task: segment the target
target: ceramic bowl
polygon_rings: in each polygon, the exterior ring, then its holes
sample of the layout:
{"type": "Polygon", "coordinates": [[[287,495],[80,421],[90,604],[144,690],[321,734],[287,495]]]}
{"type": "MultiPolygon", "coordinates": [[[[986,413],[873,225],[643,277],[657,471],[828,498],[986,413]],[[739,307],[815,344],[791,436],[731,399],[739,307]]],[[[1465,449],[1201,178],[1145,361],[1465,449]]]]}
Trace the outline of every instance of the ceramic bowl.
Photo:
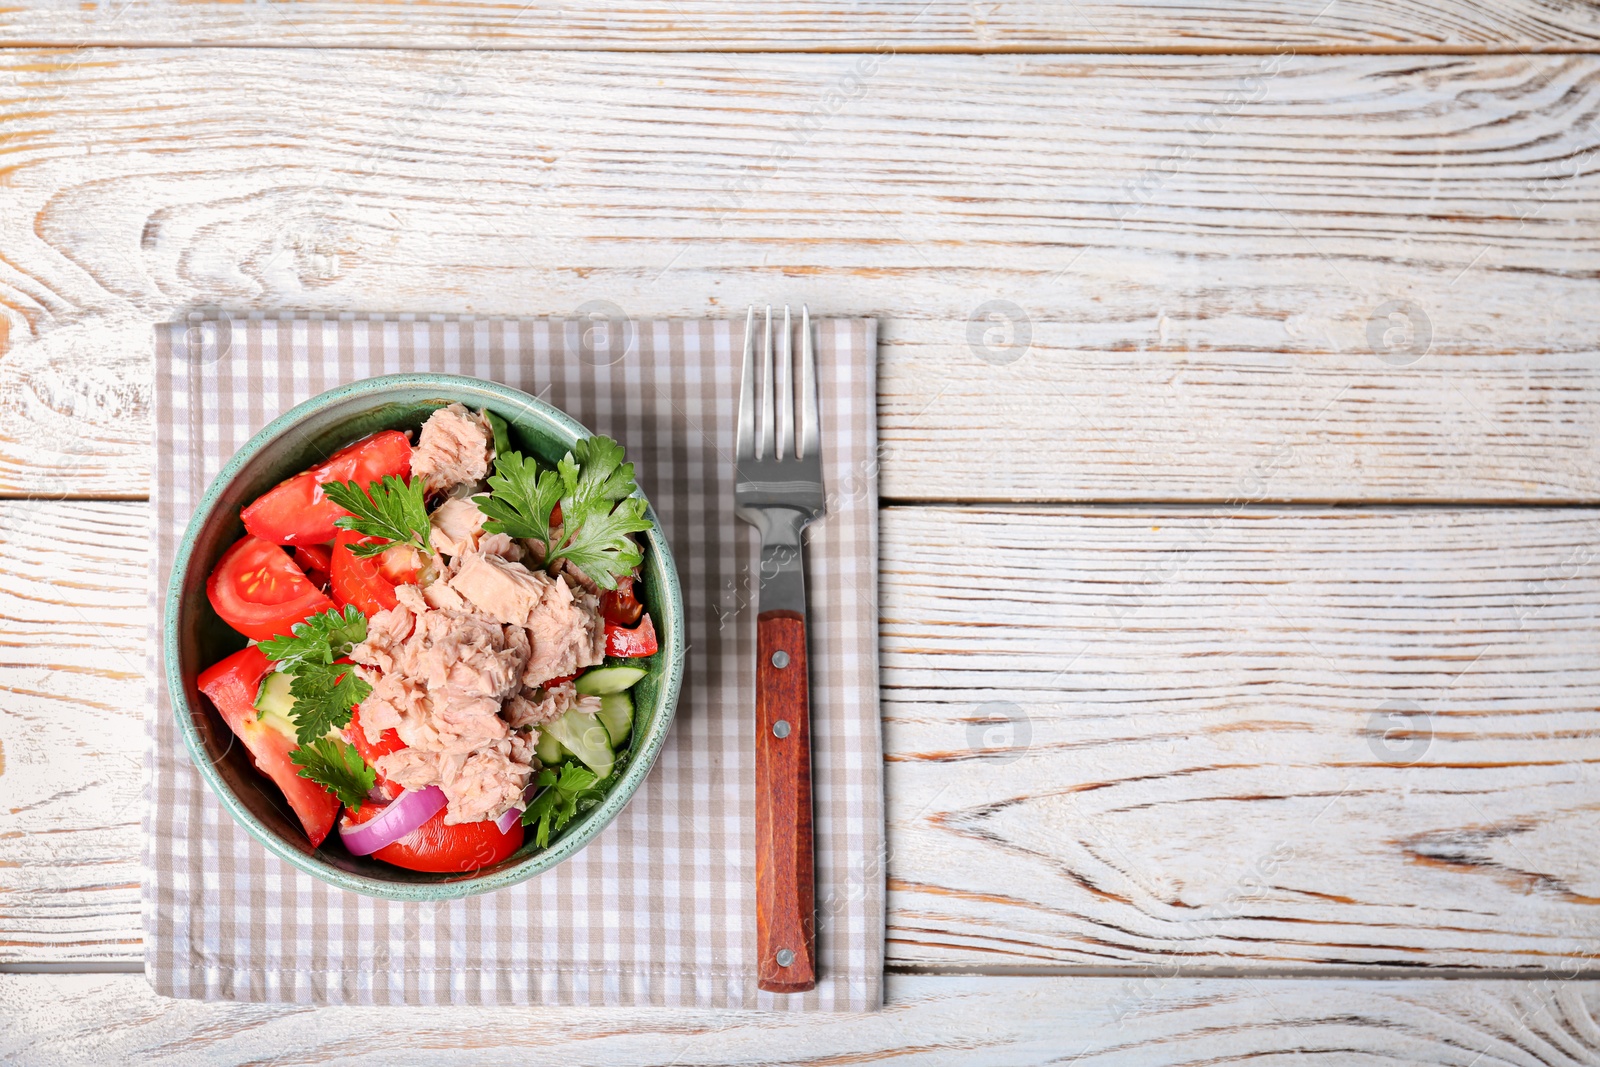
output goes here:
{"type": "Polygon", "coordinates": [[[604,829],[631,799],[661,748],[674,715],[682,677],[684,640],[683,606],[673,559],[654,510],[647,512],[653,527],[646,533],[641,598],[656,623],[661,651],[637,663],[649,672],[635,687],[636,722],[625,771],[603,801],[569,824],[544,850],[531,839],[503,863],[466,874],[432,874],[408,871],[346,852],[335,830],[318,850],[311,848],[295,816],[275,786],[258,772],[213,707],[196,689],[197,674],[247,642],[216,616],[205,594],[205,580],[222,553],[244,533],[239,510],[268,489],[363,436],[385,429],[416,430],[436,408],[454,401],[500,414],[508,423],[513,446],[552,464],[589,431],[566,414],[519,390],[475,378],[437,374],[406,374],[368,379],[328,391],[294,408],[257,433],[223,468],[201,500],[176,555],[166,596],[163,629],[166,680],[179,731],[200,773],[233,819],[269,851],[301,870],[341,889],[389,899],[437,901],[491,891],[527,880],[570,858],[604,829]]]}

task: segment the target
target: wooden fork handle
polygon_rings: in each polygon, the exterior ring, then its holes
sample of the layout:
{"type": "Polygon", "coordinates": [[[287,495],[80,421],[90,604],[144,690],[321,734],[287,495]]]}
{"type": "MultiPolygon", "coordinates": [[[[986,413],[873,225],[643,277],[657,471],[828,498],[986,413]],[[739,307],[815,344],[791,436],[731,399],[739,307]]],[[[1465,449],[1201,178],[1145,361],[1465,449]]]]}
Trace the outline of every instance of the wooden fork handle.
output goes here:
{"type": "Polygon", "coordinates": [[[811,990],[816,984],[813,833],[806,625],[804,616],[791,610],[771,610],[757,615],[756,873],[757,897],[758,987],[766,992],[791,993],[811,990]]]}

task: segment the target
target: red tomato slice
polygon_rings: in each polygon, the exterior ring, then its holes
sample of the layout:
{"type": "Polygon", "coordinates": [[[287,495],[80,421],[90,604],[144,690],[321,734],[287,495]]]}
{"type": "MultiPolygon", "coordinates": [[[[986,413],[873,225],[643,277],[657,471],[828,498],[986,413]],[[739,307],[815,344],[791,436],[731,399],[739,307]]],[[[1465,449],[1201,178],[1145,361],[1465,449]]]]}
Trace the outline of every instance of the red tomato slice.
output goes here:
{"type": "Polygon", "coordinates": [[[631,629],[619,626],[609,620],[605,622],[606,655],[616,657],[643,657],[655,654],[658,650],[658,638],[651,617],[646,612],[639,625],[631,629]]]}
{"type": "MultiPolygon", "coordinates": [[[[346,739],[353,744],[364,761],[376,771],[376,758],[407,748],[398,736],[397,730],[392,728],[383,732],[377,743],[369,742],[359,720],[359,706],[352,709],[352,718],[345,732],[346,739]]],[[[403,792],[403,787],[386,778],[381,772],[377,772],[377,781],[391,799],[403,792]]]]}
{"type": "Polygon", "coordinates": [[[258,769],[279,787],[299,819],[313,847],[320,846],[332,828],[340,806],[338,798],[310,780],[301,777],[290,755],[298,746],[295,740],[259,719],[254,703],[269,662],[257,646],[250,646],[205,670],[197,680],[197,688],[208,696],[235,735],[244,743],[258,769]]]}
{"type": "Polygon", "coordinates": [[[354,481],[363,488],[389,474],[403,478],[409,476],[412,448],[406,434],[399,431],[381,431],[343,449],[323,463],[282,482],[242,510],[241,517],[249,533],[276,544],[305,545],[326,543],[336,536],[335,520],[349,513],[325,498],[320,486],[330,481],[354,481]]]}
{"type": "MultiPolygon", "coordinates": [[[[448,810],[442,808],[433,817],[404,837],[372,853],[375,858],[406,869],[438,873],[465,873],[500,862],[516,851],[524,841],[524,830],[520,823],[515,823],[509,832],[502,834],[493,820],[451,825],[442,822],[448,810]]],[[[375,817],[384,805],[366,804],[357,812],[345,812],[345,825],[357,825],[375,817]]]]}
{"type": "Polygon", "coordinates": [[[643,612],[643,607],[633,594],[634,578],[617,578],[617,589],[602,591],[600,598],[600,609],[607,622],[623,627],[632,627],[638,623],[643,612]]]}
{"type": "Polygon", "coordinates": [[[280,546],[247,534],[227,550],[207,580],[207,591],[211,604],[223,621],[245,636],[258,640],[289,634],[293,625],[316,613],[333,608],[333,602],[308,580],[304,573],[280,546]]]}
{"type": "Polygon", "coordinates": [[[313,584],[324,591],[328,588],[331,565],[331,549],[324,545],[294,546],[292,557],[313,584]]]}
{"type": "Polygon", "coordinates": [[[330,573],[332,594],[342,603],[352,604],[368,616],[393,607],[398,603],[395,591],[397,585],[414,583],[419,573],[421,560],[413,550],[401,549],[366,558],[357,557],[350,549],[349,545],[371,543],[379,539],[340,529],[333,548],[330,573]]]}

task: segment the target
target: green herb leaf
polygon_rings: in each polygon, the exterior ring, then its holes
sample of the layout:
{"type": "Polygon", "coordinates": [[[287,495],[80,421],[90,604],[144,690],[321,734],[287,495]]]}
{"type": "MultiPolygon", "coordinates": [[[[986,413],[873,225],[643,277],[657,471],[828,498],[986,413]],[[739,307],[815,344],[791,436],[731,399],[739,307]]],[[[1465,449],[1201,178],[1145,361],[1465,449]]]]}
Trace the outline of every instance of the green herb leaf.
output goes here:
{"type": "Polygon", "coordinates": [[[367,636],[367,621],[356,607],[347,604],[343,611],[327,610],[292,626],[292,636],[279,636],[260,643],[260,650],[290,677],[290,693],[295,699],[292,713],[299,743],[304,746],[349,723],[352,707],[370,695],[371,686],[357,676],[349,663],[335,663],[367,636]]]}
{"type": "Polygon", "coordinates": [[[573,451],[580,474],[566,496],[586,508],[591,508],[603,502],[617,502],[629,497],[637,488],[634,475],[634,463],[623,462],[624,450],[615,440],[605,436],[596,436],[578,441],[573,451]]]}
{"type": "Polygon", "coordinates": [[[513,450],[496,456],[494,473],[487,479],[492,493],[473,498],[479,509],[488,518],[483,527],[487,533],[504,533],[513,538],[527,538],[543,542],[548,546],[551,537],[550,514],[561,495],[561,486],[556,472],[539,470],[536,460],[513,450]]]}
{"type": "Polygon", "coordinates": [[[353,745],[329,738],[321,738],[308,744],[303,744],[290,754],[291,761],[300,768],[298,775],[317,783],[336,795],[348,807],[359,809],[376,783],[376,771],[366,764],[353,745]]]}
{"type": "Polygon", "coordinates": [[[349,653],[352,647],[366,638],[367,620],[354,605],[346,605],[342,614],[335,608],[309,617],[291,628],[292,636],[277,636],[259,644],[260,650],[271,660],[277,661],[287,670],[302,662],[328,664],[349,653]]]}
{"type": "Polygon", "coordinates": [[[371,694],[372,686],[357,675],[353,665],[346,663],[320,663],[307,661],[297,665],[292,676],[290,692],[295,697],[294,714],[297,739],[303,747],[350,723],[352,708],[371,694]]]}
{"type": "MultiPolygon", "coordinates": [[[[335,526],[395,543],[410,543],[422,551],[432,552],[423,480],[404,481],[390,474],[363,490],[354,481],[325,483],[322,487],[326,498],[352,514],[336,519],[335,526]]],[[[388,543],[349,545],[353,554],[363,558],[375,555],[389,547],[388,543]]]]}
{"type": "Polygon", "coordinates": [[[562,764],[559,775],[552,769],[542,770],[536,780],[543,789],[523,812],[522,823],[526,826],[537,824],[535,839],[539,848],[547,847],[552,832],[561,830],[578,814],[580,804],[587,806],[602,799],[611,779],[599,780],[593,772],[574,763],[562,764]]]}
{"type": "Polygon", "coordinates": [[[495,474],[489,480],[492,494],[474,499],[487,518],[486,531],[541,541],[545,545],[544,561],[547,566],[565,558],[605,589],[615,589],[617,577],[629,576],[642,560],[641,550],[629,535],[650,529],[644,500],[635,497],[634,464],[623,462],[623,448],[610,438],[599,436],[582,440],[556,464],[556,470],[540,470],[535,460],[511,452],[497,458],[495,474]],[[550,527],[549,516],[558,502],[563,515],[559,535],[550,527]]]}
{"type": "Polygon", "coordinates": [[[595,510],[582,515],[575,528],[569,522],[562,544],[550,555],[569,560],[604,589],[615,589],[617,577],[630,576],[643,559],[642,552],[629,534],[649,530],[652,524],[645,516],[646,502],[638,497],[620,501],[612,511],[595,510]]]}

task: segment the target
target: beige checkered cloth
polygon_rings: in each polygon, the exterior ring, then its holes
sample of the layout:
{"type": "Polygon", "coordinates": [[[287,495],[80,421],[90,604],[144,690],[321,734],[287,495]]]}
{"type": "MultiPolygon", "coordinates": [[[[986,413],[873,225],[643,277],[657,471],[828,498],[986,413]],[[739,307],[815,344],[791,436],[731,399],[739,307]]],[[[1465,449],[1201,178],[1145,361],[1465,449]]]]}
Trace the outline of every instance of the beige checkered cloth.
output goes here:
{"type": "Polygon", "coordinates": [[[233,824],[192,766],[175,729],[154,640],[143,893],[147,972],[157,992],[176,997],[308,1003],[642,1005],[858,1011],[880,1006],[884,944],[883,819],[876,643],[875,325],[862,319],[820,321],[818,356],[829,515],[811,530],[808,548],[820,985],[804,996],[771,995],[756,990],[754,887],[754,532],[733,516],[731,456],[743,321],[648,321],[597,336],[570,320],[481,320],[398,316],[236,320],[220,328],[183,323],[158,327],[154,607],[164,591],[175,549],[195,504],[226,458],[273,417],[336,384],[388,373],[429,370],[484,377],[536,394],[594,430],[623,441],[675,550],[688,618],[688,669],[674,726],[653,770],[626,810],[579,855],[540,877],[498,892],[434,905],[380,901],[331,888],[276,859],[233,824]]]}

